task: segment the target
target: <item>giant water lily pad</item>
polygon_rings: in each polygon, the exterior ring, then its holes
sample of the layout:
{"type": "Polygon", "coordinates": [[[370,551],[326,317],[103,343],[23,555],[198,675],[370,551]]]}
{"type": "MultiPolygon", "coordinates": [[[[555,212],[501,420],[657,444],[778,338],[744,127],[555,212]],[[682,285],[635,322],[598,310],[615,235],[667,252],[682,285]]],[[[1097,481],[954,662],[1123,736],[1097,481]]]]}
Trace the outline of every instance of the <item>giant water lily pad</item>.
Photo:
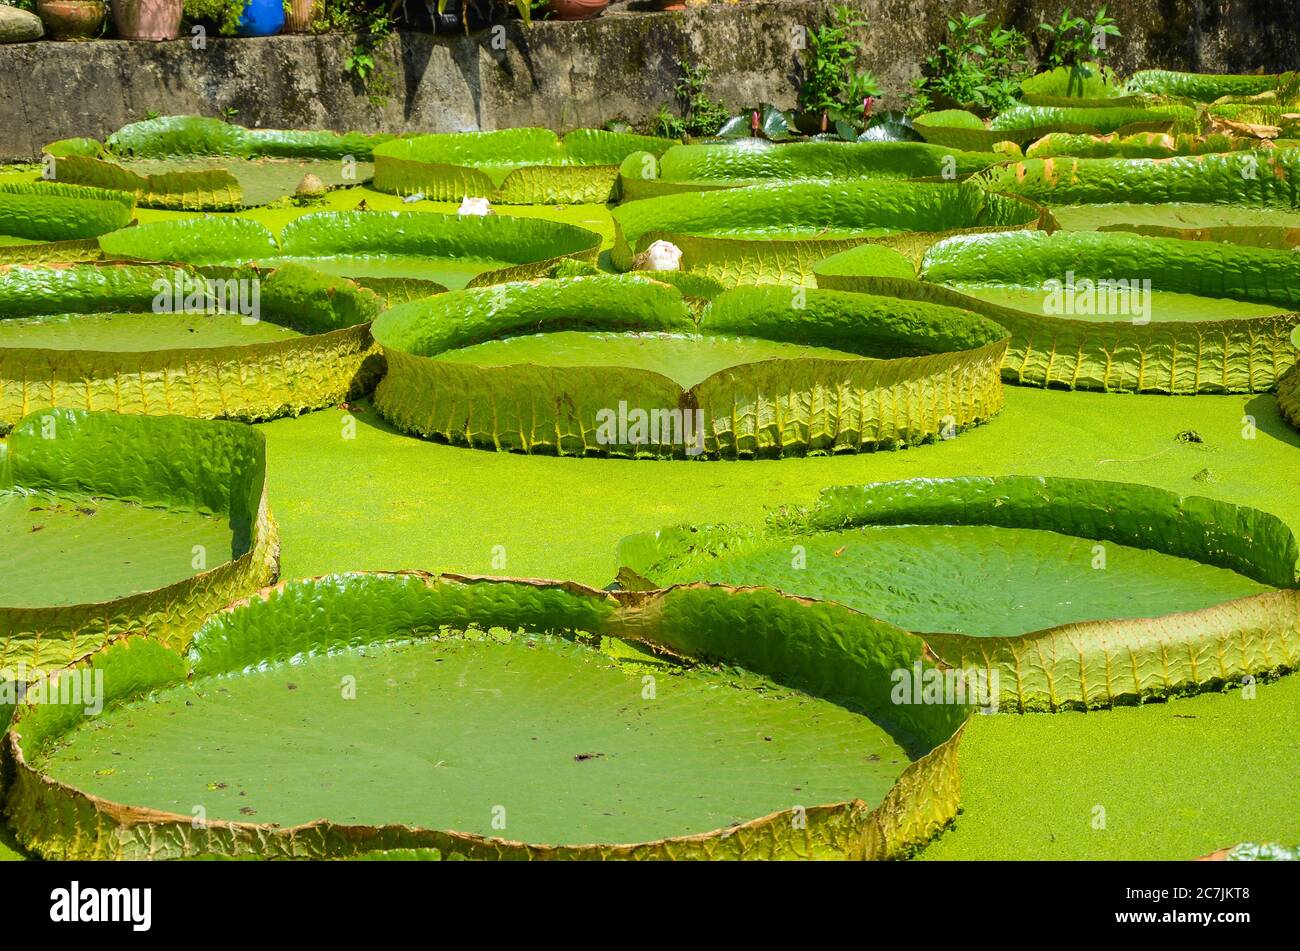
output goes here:
{"type": "Polygon", "coordinates": [[[1290,247],[1300,231],[1300,212],[1294,184],[1300,169],[1300,150],[1291,148],[1179,156],[1163,159],[1044,158],[991,168],[974,176],[981,185],[998,191],[1022,195],[1050,207],[1061,226],[1071,230],[1155,228],[1153,233],[1176,237],[1234,240],[1257,246],[1290,247]]]}
{"type": "Polygon", "coordinates": [[[248,268],[211,283],[187,268],[155,265],[82,264],[66,266],[0,266],[0,427],[42,406],[63,405],[141,414],[263,419],[327,406],[370,389],[379,371],[368,323],[381,308],[377,296],[348,282],[290,264],[268,275],[248,268]]]}
{"type": "Polygon", "coordinates": [[[1296,428],[1300,430],[1300,329],[1292,331],[1292,343],[1297,349],[1297,364],[1278,380],[1277,399],[1282,416],[1296,428]]]}
{"type": "Polygon", "coordinates": [[[1262,144],[1261,139],[1217,133],[1208,135],[1155,133],[1140,133],[1122,136],[1116,134],[1096,135],[1065,133],[1051,133],[1032,143],[1025,151],[1025,156],[1030,159],[1070,157],[1091,158],[1167,158],[1178,156],[1243,151],[1260,148],[1262,144]]]}
{"type": "Polygon", "coordinates": [[[0,664],[9,679],[17,668],[60,667],[125,634],[146,632],[176,649],[208,614],[231,599],[267,583],[276,572],[278,545],[265,494],[265,453],[262,435],[240,424],[168,418],[153,419],[52,408],[34,413],[19,423],[0,447],[0,524],[6,539],[7,568],[0,577],[0,664]]]}
{"type": "Polygon", "coordinates": [[[388,361],[388,373],[376,392],[376,405],[386,418],[407,432],[483,448],[540,453],[665,457],[747,457],[835,453],[897,447],[950,436],[995,414],[1002,404],[999,375],[1006,331],[969,311],[930,304],[823,291],[769,287],[739,288],[719,295],[695,318],[677,289],[642,276],[593,276],[465,290],[402,305],[381,315],[374,328],[388,361]]]}
{"type": "Polygon", "coordinates": [[[981,312],[1013,334],[1004,369],[1007,379],[1035,386],[1183,394],[1269,391],[1297,359],[1288,337],[1300,321],[1300,265],[1290,252],[1115,233],[1022,233],[957,237],[933,246],[922,261],[918,275],[907,275],[907,263],[883,249],[846,252],[818,264],[818,285],[937,301],[981,312]]]}
{"type": "Polygon", "coordinates": [[[428,293],[471,285],[489,284],[546,274],[565,256],[594,263],[599,250],[600,236],[576,226],[542,220],[504,216],[464,216],[411,212],[332,211],[307,214],[288,223],[277,237],[261,224],[244,219],[214,217],[163,222],[123,230],[103,237],[100,243],[106,257],[184,262],[208,270],[223,271],[249,262],[271,267],[293,262],[325,273],[348,277],[381,290],[393,282],[420,282],[428,293]]]}
{"type": "Polygon", "coordinates": [[[1277,89],[1294,80],[1294,74],[1222,74],[1196,73],[1154,69],[1135,72],[1125,83],[1125,90],[1130,93],[1176,96],[1203,102],[1209,102],[1228,96],[1251,96],[1277,89]]]}
{"type": "Polygon", "coordinates": [[[1014,105],[1000,113],[989,122],[989,131],[1008,135],[1018,141],[1025,141],[1026,133],[1031,139],[1052,132],[1109,134],[1122,130],[1130,134],[1145,131],[1165,131],[1181,124],[1190,126],[1196,114],[1194,109],[1184,104],[1152,103],[1141,107],[1108,105],[1100,107],[1014,105]]]}
{"type": "Polygon", "coordinates": [[[1087,108],[1130,107],[1143,105],[1148,99],[1142,95],[1127,95],[1122,83],[1111,68],[1093,61],[1073,67],[1062,66],[1035,74],[1020,83],[1021,97],[1029,106],[1087,108]]]}
{"type": "Polygon", "coordinates": [[[698,581],[774,585],[790,593],[834,600],[919,633],[935,653],[955,669],[997,670],[1001,707],[1018,711],[1107,705],[1209,687],[1243,676],[1293,669],[1300,658],[1298,543],[1283,522],[1268,513],[1203,498],[1185,497],[1143,486],[1078,479],[1010,476],[909,481],[830,489],[808,510],[776,512],[764,527],[685,526],[629,538],[619,547],[623,582],[633,587],[698,581]]]}
{"type": "Polygon", "coordinates": [[[305,175],[314,175],[326,188],[356,185],[370,179],[372,148],[393,136],[249,129],[206,117],[172,116],[132,123],[110,136],[103,145],[91,139],[62,140],[45,147],[54,164],[55,178],[60,182],[109,188],[133,194],[142,206],[195,211],[230,210],[271,203],[294,194],[305,175]]]}
{"type": "Polygon", "coordinates": [[[674,144],[669,139],[581,128],[560,137],[550,130],[523,128],[498,131],[424,135],[390,142],[375,149],[375,189],[400,195],[420,194],[432,200],[457,201],[466,196],[485,197],[495,203],[536,204],[606,202],[614,197],[619,165],[634,151],[657,156],[674,144]]]}
{"type": "Polygon", "coordinates": [[[135,205],[133,196],[125,192],[41,182],[37,183],[0,183],[0,241],[6,261],[17,257],[10,245],[19,246],[29,243],[68,242],[92,238],[126,226],[132,221],[135,205]]]}
{"type": "Polygon", "coordinates": [[[1118,101],[1114,104],[1090,102],[1087,106],[1061,105],[1040,106],[1028,105],[1013,106],[987,122],[972,113],[961,110],[943,110],[918,116],[913,124],[927,142],[942,146],[979,151],[989,150],[1002,141],[1022,145],[1053,133],[1067,133],[1097,135],[1112,133],[1127,135],[1145,132],[1167,132],[1193,123],[1195,112],[1192,108],[1177,104],[1133,104],[1118,101]]]}
{"type": "Polygon", "coordinates": [[[5,737],[5,756],[16,768],[4,809],[20,842],[46,858],[172,858],[187,857],[344,858],[401,854],[448,858],[884,858],[923,842],[955,814],[957,733],[969,704],[897,705],[889,697],[896,670],[931,669],[918,638],[845,608],[785,597],[775,592],[696,586],[651,594],[609,594],[571,584],[405,574],[344,575],[281,586],[217,615],[198,632],[184,661],[144,640],[125,641],[90,659],[85,667],[103,671],[108,710],[99,718],[43,699],[57,695],[58,680],[36,684],[5,737]]]}
{"type": "Polygon", "coordinates": [[[616,232],[612,260],[621,271],[632,268],[635,257],[656,241],[667,240],[683,250],[682,269],[699,271],[727,283],[812,283],[812,270],[816,260],[870,241],[886,241],[913,250],[926,247],[947,233],[1036,227],[1049,223],[1041,207],[964,184],[845,180],[832,183],[817,182],[775,183],[693,194],[670,195],[622,204],[613,211],[616,232]]]}
{"type": "Polygon", "coordinates": [[[779,144],[756,138],[673,146],[656,159],[651,153],[634,153],[622,163],[620,175],[620,196],[627,201],[687,191],[700,191],[762,183],[770,180],[831,179],[961,179],[1004,159],[994,153],[965,152],[917,142],[847,142],[813,141],[779,144]]]}

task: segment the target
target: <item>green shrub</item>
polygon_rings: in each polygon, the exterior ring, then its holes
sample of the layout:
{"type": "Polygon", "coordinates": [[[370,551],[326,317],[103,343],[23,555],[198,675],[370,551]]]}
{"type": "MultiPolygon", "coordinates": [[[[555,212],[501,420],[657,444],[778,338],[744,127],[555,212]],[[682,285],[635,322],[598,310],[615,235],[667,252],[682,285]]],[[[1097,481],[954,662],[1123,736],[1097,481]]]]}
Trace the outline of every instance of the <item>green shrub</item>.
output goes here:
{"type": "Polygon", "coordinates": [[[963,13],[947,19],[947,40],[938,46],[935,54],[926,58],[923,75],[914,82],[914,92],[909,110],[913,114],[925,113],[935,106],[956,104],[1000,110],[1013,103],[1018,95],[1020,82],[1030,73],[1026,56],[1027,38],[1017,30],[989,24],[987,12],[971,16],[963,13]]]}

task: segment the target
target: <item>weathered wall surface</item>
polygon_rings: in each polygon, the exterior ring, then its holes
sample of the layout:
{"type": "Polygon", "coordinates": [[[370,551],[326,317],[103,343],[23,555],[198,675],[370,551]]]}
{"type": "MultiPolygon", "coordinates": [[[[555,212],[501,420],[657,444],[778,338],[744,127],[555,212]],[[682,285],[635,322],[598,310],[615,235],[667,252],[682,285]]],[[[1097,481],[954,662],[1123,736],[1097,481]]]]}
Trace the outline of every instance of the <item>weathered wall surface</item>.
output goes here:
{"type": "MultiPolygon", "coordinates": [[[[510,24],[500,45],[489,31],[466,37],[405,33],[389,38],[378,52],[381,99],[345,79],[343,65],[356,39],[341,35],[247,39],[208,38],[206,49],[194,49],[189,39],[159,44],[112,41],[0,45],[0,161],[33,160],[47,141],[79,134],[100,138],[149,112],[215,114],[233,107],[241,124],[271,127],[436,131],[540,125],[563,129],[622,118],[641,123],[671,98],[680,57],[711,67],[711,94],[735,107],[764,100],[793,105],[800,55],[793,40],[796,27],[816,25],[831,5],[823,0],[746,0],[670,13],[629,12],[620,3],[599,19],[582,23],[535,23],[530,29],[510,24]]],[[[1110,5],[1125,36],[1113,45],[1113,61],[1122,71],[1153,66],[1214,71],[1300,69],[1300,4],[1293,0],[1117,0],[1110,5]]],[[[903,94],[955,10],[982,10],[1031,34],[1041,20],[1054,18],[1066,4],[1060,0],[849,0],[872,21],[865,35],[864,65],[878,75],[894,99],[903,94]]]]}

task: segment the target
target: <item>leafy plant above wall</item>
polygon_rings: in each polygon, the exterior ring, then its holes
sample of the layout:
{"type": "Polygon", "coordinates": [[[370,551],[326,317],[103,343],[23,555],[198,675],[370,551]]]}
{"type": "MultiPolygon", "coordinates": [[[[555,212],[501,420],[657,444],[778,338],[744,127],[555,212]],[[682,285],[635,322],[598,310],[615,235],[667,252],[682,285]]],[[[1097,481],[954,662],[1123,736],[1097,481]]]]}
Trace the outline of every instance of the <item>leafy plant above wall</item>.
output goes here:
{"type": "Polygon", "coordinates": [[[216,25],[221,35],[231,36],[235,34],[240,20],[247,5],[247,0],[184,0],[184,15],[187,20],[199,20],[210,21],[216,25]]]}
{"type": "Polygon", "coordinates": [[[971,16],[960,13],[947,19],[947,38],[926,61],[923,76],[916,80],[910,111],[915,114],[952,106],[973,107],[981,110],[1002,109],[1014,102],[1019,92],[1019,84],[1029,72],[1026,57],[1027,38],[1018,31],[988,24],[986,12],[971,16]]]}
{"type": "MultiPolygon", "coordinates": [[[[459,5],[462,9],[469,7],[473,7],[473,12],[466,11],[468,15],[462,15],[461,19],[466,33],[470,32],[471,21],[475,19],[484,20],[491,19],[490,7],[513,5],[520,18],[527,25],[531,25],[533,7],[539,5],[530,0],[460,0],[459,5]],[[486,6],[488,12],[483,11],[486,6]]],[[[449,0],[438,0],[436,8],[439,15],[445,14],[449,5],[449,0]]]]}
{"type": "Polygon", "coordinates": [[[1045,59],[1049,68],[1067,68],[1070,73],[1070,94],[1082,94],[1086,81],[1095,80],[1110,53],[1107,44],[1107,37],[1120,37],[1121,33],[1112,17],[1107,16],[1106,6],[1102,5],[1091,18],[1075,15],[1067,7],[1056,23],[1041,23],[1039,29],[1047,34],[1049,45],[1045,59]]]}
{"type": "Polygon", "coordinates": [[[811,118],[822,132],[828,131],[836,120],[854,121],[869,115],[872,100],[882,92],[874,74],[857,68],[862,44],[853,36],[867,25],[851,7],[841,5],[834,8],[830,22],[822,25],[808,37],[808,51],[803,64],[804,78],[798,93],[798,105],[804,116],[811,118]]]}
{"type": "Polygon", "coordinates": [[[685,61],[678,61],[683,74],[673,86],[680,115],[663,104],[651,123],[650,134],[670,138],[681,139],[688,135],[715,135],[728,122],[730,113],[723,102],[713,100],[705,91],[709,80],[709,68],[685,61]]]}

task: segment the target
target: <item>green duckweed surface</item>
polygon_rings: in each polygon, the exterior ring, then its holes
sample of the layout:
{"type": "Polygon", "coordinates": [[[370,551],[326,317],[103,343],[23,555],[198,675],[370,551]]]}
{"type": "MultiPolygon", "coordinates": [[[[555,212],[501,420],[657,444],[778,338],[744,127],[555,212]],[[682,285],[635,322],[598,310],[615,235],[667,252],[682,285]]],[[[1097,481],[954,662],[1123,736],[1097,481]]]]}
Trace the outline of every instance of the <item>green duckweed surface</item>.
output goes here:
{"type": "Polygon", "coordinates": [[[910,761],[882,729],[865,717],[747,675],[740,679],[709,671],[656,672],[654,702],[643,698],[645,667],[626,669],[596,650],[552,639],[518,637],[504,641],[451,639],[355,650],[172,688],[89,721],[48,757],[52,775],[101,796],[188,815],[200,804],[210,819],[298,824],[319,818],[358,824],[404,823],[544,843],[629,842],[716,829],[784,809],[862,797],[875,805],[910,761]]]}
{"type": "Polygon", "coordinates": [[[965,734],[962,750],[962,807],[953,827],[929,845],[921,857],[928,860],[1128,860],[1189,859],[1243,841],[1295,841],[1300,825],[1295,803],[1300,784],[1300,739],[1294,726],[1300,711],[1300,678],[1293,675],[1274,683],[1259,685],[1252,700],[1239,689],[1142,707],[1091,712],[977,717],[965,734]]]}
{"type": "Polygon", "coordinates": [[[440,354],[438,359],[484,366],[531,364],[557,367],[596,366],[632,367],[661,373],[685,388],[694,386],[716,372],[745,363],[777,358],[861,359],[857,354],[826,348],[791,344],[754,338],[665,333],[622,333],[559,331],[495,340],[440,354]]]}

